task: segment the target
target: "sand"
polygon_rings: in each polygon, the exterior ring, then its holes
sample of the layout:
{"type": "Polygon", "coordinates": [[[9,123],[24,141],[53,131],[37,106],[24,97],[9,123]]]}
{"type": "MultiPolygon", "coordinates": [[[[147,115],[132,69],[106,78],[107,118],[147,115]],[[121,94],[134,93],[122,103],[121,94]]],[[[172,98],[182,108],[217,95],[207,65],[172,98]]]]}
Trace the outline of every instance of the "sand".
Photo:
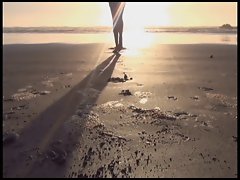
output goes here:
{"type": "Polygon", "coordinates": [[[127,49],[118,54],[113,54],[106,44],[17,44],[13,45],[4,45],[3,50],[3,171],[3,177],[237,177],[237,45],[203,44],[178,44],[173,45],[155,44],[151,46],[139,49],[127,49]]]}

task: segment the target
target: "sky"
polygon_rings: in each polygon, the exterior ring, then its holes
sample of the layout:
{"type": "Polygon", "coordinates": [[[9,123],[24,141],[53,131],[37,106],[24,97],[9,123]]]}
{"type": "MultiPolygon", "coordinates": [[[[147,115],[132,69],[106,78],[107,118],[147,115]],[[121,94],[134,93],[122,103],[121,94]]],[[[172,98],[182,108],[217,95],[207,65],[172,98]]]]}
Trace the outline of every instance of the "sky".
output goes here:
{"type": "MultiPolygon", "coordinates": [[[[233,26],[237,26],[237,2],[127,2],[123,15],[125,26],[138,28],[146,26],[220,26],[223,24],[228,23],[233,26]]],[[[109,10],[108,2],[3,2],[3,27],[17,27],[15,26],[23,27],[54,26],[70,26],[77,27],[82,26],[86,27],[93,26],[110,26],[112,25],[110,9],[109,10]]]]}

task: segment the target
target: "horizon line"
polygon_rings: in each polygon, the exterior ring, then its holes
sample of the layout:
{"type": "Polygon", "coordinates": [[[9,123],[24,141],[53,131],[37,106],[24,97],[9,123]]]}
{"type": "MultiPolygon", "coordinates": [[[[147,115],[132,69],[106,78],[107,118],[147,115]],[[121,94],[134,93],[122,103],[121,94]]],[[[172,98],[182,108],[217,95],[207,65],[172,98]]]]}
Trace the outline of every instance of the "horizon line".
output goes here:
{"type": "MultiPolygon", "coordinates": [[[[97,28],[95,27],[102,28],[112,28],[112,26],[49,26],[46,25],[42,26],[5,26],[2,28],[60,28],[58,27],[64,28],[62,27],[67,28],[97,28]]],[[[199,27],[197,28],[212,27],[220,27],[223,25],[220,25],[216,26],[218,25],[209,26],[205,25],[199,26],[190,26],[192,25],[186,26],[167,26],[159,25],[153,26],[155,25],[151,25],[147,26],[144,26],[144,28],[169,28],[167,27],[176,28],[181,28],[188,27],[186,28],[192,27],[190,28],[195,28],[199,27]]],[[[239,26],[232,26],[232,28],[236,28],[239,26]]]]}

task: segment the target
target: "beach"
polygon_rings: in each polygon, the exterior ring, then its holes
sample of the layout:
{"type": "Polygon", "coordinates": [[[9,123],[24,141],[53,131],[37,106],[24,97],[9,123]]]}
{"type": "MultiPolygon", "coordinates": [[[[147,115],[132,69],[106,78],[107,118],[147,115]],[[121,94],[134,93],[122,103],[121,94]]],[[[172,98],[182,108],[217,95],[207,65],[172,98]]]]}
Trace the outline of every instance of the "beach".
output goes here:
{"type": "Polygon", "coordinates": [[[46,41],[39,43],[40,38],[34,43],[11,42],[3,44],[3,177],[10,177],[169,177],[207,177],[212,178],[237,177],[237,56],[237,44],[225,40],[211,43],[212,39],[205,43],[198,37],[181,41],[161,39],[157,33],[152,33],[150,37],[139,43],[136,36],[133,42],[126,43],[126,50],[114,54],[111,49],[113,45],[112,34],[104,34],[108,39],[105,44],[103,38],[96,43],[92,39],[86,42],[78,43],[72,34],[72,42],[46,41]]]}

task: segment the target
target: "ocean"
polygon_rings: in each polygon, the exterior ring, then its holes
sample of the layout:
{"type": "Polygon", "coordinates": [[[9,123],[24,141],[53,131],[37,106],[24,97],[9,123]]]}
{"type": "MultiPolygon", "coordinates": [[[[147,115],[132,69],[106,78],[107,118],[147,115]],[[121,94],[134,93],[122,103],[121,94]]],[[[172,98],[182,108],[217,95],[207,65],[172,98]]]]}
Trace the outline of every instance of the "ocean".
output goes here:
{"type": "MultiPolygon", "coordinates": [[[[3,27],[3,44],[26,44],[49,43],[110,43],[113,41],[112,28],[110,27],[3,27]]],[[[226,29],[218,27],[148,27],[142,30],[131,30],[125,29],[124,34],[124,40],[127,44],[131,44],[143,42],[148,41],[164,44],[200,44],[204,43],[211,44],[217,43],[218,44],[237,44],[237,28],[226,29]]]]}

